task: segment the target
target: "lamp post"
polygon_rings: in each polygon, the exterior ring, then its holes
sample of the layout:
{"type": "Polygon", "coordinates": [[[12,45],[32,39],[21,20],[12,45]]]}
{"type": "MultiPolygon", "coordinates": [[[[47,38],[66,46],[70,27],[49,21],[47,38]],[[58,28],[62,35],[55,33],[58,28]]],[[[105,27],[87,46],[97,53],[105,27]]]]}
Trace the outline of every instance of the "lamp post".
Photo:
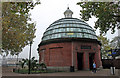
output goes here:
{"type": "Polygon", "coordinates": [[[19,53],[17,51],[16,56],[17,56],[16,63],[16,69],[18,66],[18,57],[19,53]]]}
{"type": "Polygon", "coordinates": [[[30,41],[30,47],[29,58],[29,65],[28,74],[30,74],[31,62],[31,49],[32,41],[30,41]]]}

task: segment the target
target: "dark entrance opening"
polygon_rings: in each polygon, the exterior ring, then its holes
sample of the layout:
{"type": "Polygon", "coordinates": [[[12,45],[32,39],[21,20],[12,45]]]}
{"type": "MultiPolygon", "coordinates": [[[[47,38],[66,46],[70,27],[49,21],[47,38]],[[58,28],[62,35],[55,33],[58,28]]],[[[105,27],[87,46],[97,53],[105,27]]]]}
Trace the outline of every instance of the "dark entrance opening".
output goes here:
{"type": "Polygon", "coordinates": [[[78,66],[78,70],[82,70],[83,68],[83,53],[77,53],[77,61],[78,65],[76,66],[78,66]]]}
{"type": "Polygon", "coordinates": [[[89,53],[89,65],[91,71],[93,69],[93,65],[95,53],[89,53]]]}

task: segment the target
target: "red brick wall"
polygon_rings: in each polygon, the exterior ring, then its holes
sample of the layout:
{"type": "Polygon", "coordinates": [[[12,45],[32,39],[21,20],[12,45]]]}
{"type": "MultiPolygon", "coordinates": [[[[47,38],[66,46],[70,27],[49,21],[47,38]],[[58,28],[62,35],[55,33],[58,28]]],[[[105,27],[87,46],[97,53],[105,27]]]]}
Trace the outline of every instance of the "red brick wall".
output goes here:
{"type": "Polygon", "coordinates": [[[41,52],[44,48],[45,50],[45,60],[44,60],[48,67],[49,66],[61,66],[59,67],[64,66],[71,66],[72,64],[72,51],[73,53],[73,59],[74,57],[73,61],[73,64],[77,70],[77,52],[85,53],[83,55],[84,64],[83,62],[84,66],[83,64],[84,67],[82,68],[86,70],[89,69],[89,53],[95,53],[95,59],[94,59],[97,65],[97,67],[101,66],[100,50],[100,46],[96,43],[88,42],[80,42],[76,41],[75,43],[74,41],[72,45],[72,42],[55,43],[53,43],[46,45],[40,46],[39,51],[40,56],[41,56],[41,52]],[[87,45],[91,46],[91,49],[81,49],[81,45],[87,45]],[[73,48],[72,46],[73,44],[73,48]]]}
{"type": "MultiPolygon", "coordinates": [[[[98,67],[102,66],[100,52],[100,45],[96,44],[98,43],[84,42],[74,42],[74,49],[76,53],[75,57],[76,56],[77,56],[77,52],[85,53],[83,55],[84,60],[83,58],[84,62],[85,61],[83,66],[85,66],[82,68],[86,70],[89,69],[89,53],[95,53],[95,59],[94,59],[96,63],[97,67],[98,67]],[[91,49],[81,49],[80,46],[82,45],[87,45],[91,46],[91,49]],[[76,46],[78,50],[77,51],[75,50],[76,46]]],[[[76,63],[75,67],[77,68],[77,58],[73,61],[75,61],[76,59],[76,63]]]]}
{"type": "Polygon", "coordinates": [[[49,61],[49,66],[62,66],[64,61],[62,60],[64,60],[63,57],[63,53],[62,48],[57,48],[55,49],[49,49],[49,58],[50,56],[49,61]]]}
{"type": "MultiPolygon", "coordinates": [[[[71,66],[71,43],[67,42],[65,43],[55,43],[43,46],[40,47],[40,50],[44,48],[45,48],[45,62],[47,65],[48,66],[71,66]]],[[[39,53],[41,54],[40,51],[39,53]]]]}

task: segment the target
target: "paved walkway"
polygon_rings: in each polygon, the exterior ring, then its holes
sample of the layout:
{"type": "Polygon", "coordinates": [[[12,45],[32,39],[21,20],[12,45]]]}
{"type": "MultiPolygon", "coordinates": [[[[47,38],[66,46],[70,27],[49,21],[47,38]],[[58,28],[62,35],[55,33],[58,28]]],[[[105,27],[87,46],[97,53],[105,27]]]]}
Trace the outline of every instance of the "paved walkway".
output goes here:
{"type": "MultiPolygon", "coordinates": [[[[5,76],[3,77],[9,76],[8,78],[10,78],[10,76],[20,76],[24,77],[22,76],[29,76],[29,78],[31,77],[34,78],[32,76],[40,77],[41,76],[86,76],[87,77],[88,76],[93,78],[94,76],[98,77],[102,77],[102,78],[106,77],[111,78],[118,78],[119,74],[118,75],[118,71],[116,68],[116,74],[115,75],[111,75],[110,73],[110,69],[103,69],[99,71],[96,72],[98,73],[93,73],[90,71],[83,71],[69,72],[63,72],[51,73],[47,73],[33,74],[20,74],[12,72],[12,70],[11,69],[13,68],[8,68],[10,69],[6,68],[2,68],[5,69],[1,71],[3,71],[2,76],[5,76]],[[5,70],[6,70],[6,71],[5,72],[5,70]]],[[[13,77],[11,77],[11,78],[12,78],[13,77]]],[[[120,78],[120,77],[119,76],[119,78],[120,78]]]]}

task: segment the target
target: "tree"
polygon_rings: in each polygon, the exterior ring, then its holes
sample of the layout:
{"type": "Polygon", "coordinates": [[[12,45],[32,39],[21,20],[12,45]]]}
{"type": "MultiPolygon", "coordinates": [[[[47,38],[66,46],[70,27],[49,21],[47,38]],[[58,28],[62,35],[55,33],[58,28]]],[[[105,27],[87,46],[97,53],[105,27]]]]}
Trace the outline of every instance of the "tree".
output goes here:
{"type": "Polygon", "coordinates": [[[35,57],[31,57],[33,58],[30,60],[31,65],[31,69],[34,70],[34,69],[37,65],[37,62],[39,61],[35,60],[35,57]]]}
{"type": "MultiPolygon", "coordinates": [[[[31,69],[34,70],[34,69],[38,64],[38,60],[35,60],[35,57],[31,57],[33,58],[30,60],[31,69]]],[[[27,59],[22,59],[22,61],[19,61],[19,63],[22,68],[24,68],[25,65],[29,66],[29,60],[27,59]]]]}
{"type": "Polygon", "coordinates": [[[107,38],[102,36],[101,34],[99,37],[98,35],[98,39],[101,43],[102,44],[101,49],[101,54],[103,59],[108,58],[109,58],[108,54],[109,53],[105,51],[112,49],[110,47],[110,43],[109,45],[110,42],[107,38]]]}
{"type": "Polygon", "coordinates": [[[86,21],[88,21],[90,17],[91,18],[93,16],[95,16],[97,18],[99,19],[95,22],[95,24],[94,28],[96,29],[99,28],[101,34],[105,34],[107,31],[111,29],[113,34],[115,32],[115,28],[116,28],[120,29],[120,22],[119,24],[120,20],[120,1],[118,2],[80,2],[76,3],[81,6],[79,7],[82,7],[82,11],[81,9],[80,12],[81,18],[85,20],[86,21]]]}
{"type": "Polygon", "coordinates": [[[27,59],[22,59],[22,61],[19,61],[19,66],[20,64],[21,68],[25,68],[24,67],[27,61],[27,59]]]}
{"type": "Polygon", "coordinates": [[[29,44],[30,41],[33,41],[33,38],[35,38],[35,31],[36,31],[35,27],[35,23],[33,22],[32,21],[30,17],[30,12],[29,14],[30,10],[32,10],[37,4],[41,4],[40,3],[39,1],[35,2],[35,3],[31,1],[32,2],[6,2],[2,3],[2,29],[3,27],[2,32],[2,52],[1,54],[5,53],[6,55],[6,56],[10,53],[12,55],[16,54],[16,52],[21,52],[24,47],[29,44]]]}
{"type": "Polygon", "coordinates": [[[40,62],[39,67],[41,67],[42,72],[44,69],[47,70],[47,67],[45,63],[41,63],[40,62]]]}
{"type": "Polygon", "coordinates": [[[116,48],[120,49],[120,36],[117,36],[113,38],[111,42],[111,48],[112,46],[115,50],[116,48]]]}

